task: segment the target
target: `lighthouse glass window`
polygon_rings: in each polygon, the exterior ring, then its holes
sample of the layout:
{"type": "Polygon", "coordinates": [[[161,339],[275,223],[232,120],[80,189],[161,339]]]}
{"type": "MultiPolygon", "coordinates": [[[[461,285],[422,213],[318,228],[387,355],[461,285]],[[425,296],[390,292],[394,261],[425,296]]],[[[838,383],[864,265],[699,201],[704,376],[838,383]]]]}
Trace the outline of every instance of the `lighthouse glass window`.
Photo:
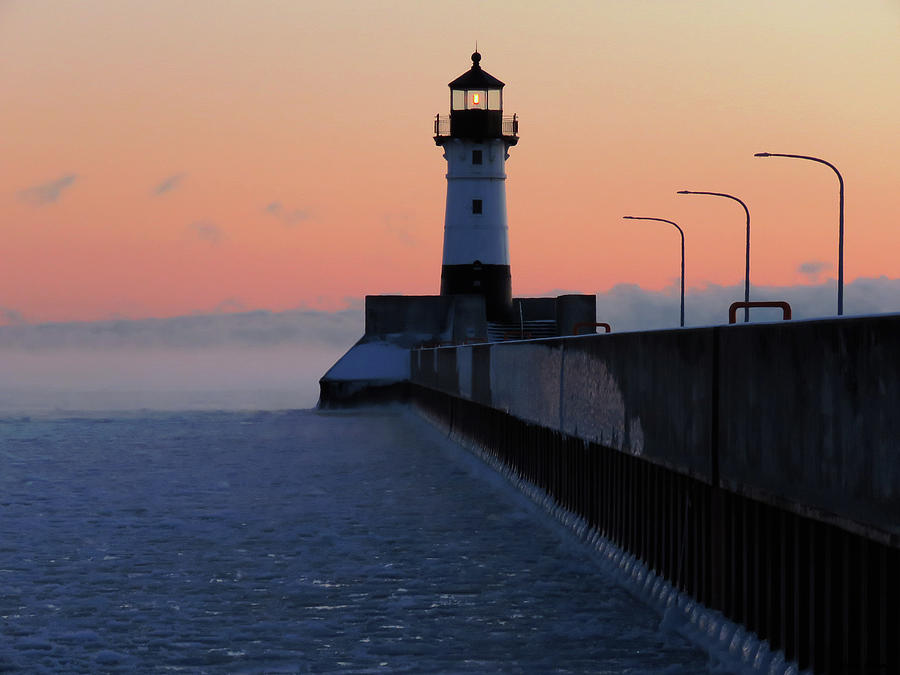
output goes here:
{"type": "Polygon", "coordinates": [[[495,89],[480,90],[451,89],[451,110],[502,110],[502,94],[500,89],[495,89]]]}

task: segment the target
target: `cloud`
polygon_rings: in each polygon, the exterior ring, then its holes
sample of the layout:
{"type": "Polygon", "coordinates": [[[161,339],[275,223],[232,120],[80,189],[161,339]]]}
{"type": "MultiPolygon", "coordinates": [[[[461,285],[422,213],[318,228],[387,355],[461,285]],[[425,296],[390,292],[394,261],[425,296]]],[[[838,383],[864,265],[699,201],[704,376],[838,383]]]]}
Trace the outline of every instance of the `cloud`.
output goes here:
{"type": "Polygon", "coordinates": [[[353,297],[347,296],[342,299],[343,304],[349,309],[356,310],[364,311],[364,298],[360,297],[353,297]]]}
{"type": "Polygon", "coordinates": [[[287,225],[295,225],[299,223],[310,219],[311,215],[310,211],[306,209],[287,209],[278,201],[273,201],[264,206],[264,212],[275,217],[287,225]]]}
{"type": "Polygon", "coordinates": [[[314,406],[318,396],[318,380],[364,332],[364,312],[360,309],[331,312],[300,310],[276,313],[264,311],[186,316],[163,319],[117,320],[0,326],[0,361],[3,365],[3,377],[0,383],[0,411],[45,412],[59,414],[59,410],[212,409],[282,409],[314,406]]]}
{"type": "Polygon", "coordinates": [[[296,209],[284,216],[284,221],[289,225],[294,225],[307,220],[312,216],[308,210],[296,209]]]}
{"type": "Polygon", "coordinates": [[[240,299],[234,298],[226,298],[226,299],[217,304],[212,310],[212,314],[229,314],[243,312],[247,310],[246,306],[240,299]]]}
{"type": "Polygon", "coordinates": [[[807,277],[811,281],[816,281],[823,272],[833,269],[833,264],[823,261],[809,261],[803,263],[798,266],[798,272],[807,277]]]}
{"type": "Polygon", "coordinates": [[[385,214],[383,219],[385,231],[407,247],[413,247],[417,245],[417,240],[410,232],[410,227],[412,220],[409,214],[405,213],[385,214]]]}
{"type": "Polygon", "coordinates": [[[205,221],[196,221],[189,224],[188,229],[198,237],[215,246],[225,239],[225,234],[219,226],[212,222],[203,220],[205,221]]]}
{"type": "Polygon", "coordinates": [[[182,173],[174,174],[166,178],[152,189],[152,195],[157,196],[162,195],[179,187],[186,175],[187,174],[182,173]]]}
{"type": "MultiPolygon", "coordinates": [[[[364,313],[361,307],[333,312],[310,310],[296,310],[284,312],[255,311],[227,314],[219,313],[183,316],[163,319],[110,320],[95,322],[67,322],[0,326],[0,349],[27,349],[32,351],[62,349],[203,349],[221,347],[258,347],[318,345],[343,345],[348,347],[364,333],[364,313]]],[[[225,300],[223,305],[233,301],[225,300]]]]}
{"type": "MultiPolygon", "coordinates": [[[[614,331],[654,329],[677,327],[679,323],[680,287],[675,284],[661,291],[649,291],[632,284],[619,284],[597,296],[597,321],[610,322],[614,331]]],[[[837,309],[835,280],[830,280],[821,284],[788,286],[751,286],[751,300],[785,300],[791,304],[794,319],[804,319],[835,316],[837,309]]],[[[878,278],[859,278],[844,287],[845,315],[879,314],[900,312],[900,279],[878,278]]],[[[727,323],[729,304],[744,298],[743,283],[730,286],[711,285],[701,288],[688,288],[685,297],[685,325],[690,326],[717,325],[727,323]]],[[[780,319],[780,311],[773,309],[752,309],[751,320],[772,321],[780,319]]]]}
{"type": "Polygon", "coordinates": [[[24,201],[37,206],[45,205],[57,202],[65,190],[72,186],[78,177],[76,173],[68,173],[54,180],[24,189],[19,192],[19,197],[24,201]]]}
{"type": "Polygon", "coordinates": [[[26,322],[24,315],[20,311],[10,308],[0,307],[0,324],[13,325],[25,324],[26,322]]]}
{"type": "MultiPolygon", "coordinates": [[[[4,366],[4,377],[0,385],[0,409],[7,411],[163,408],[167,409],[206,408],[289,408],[315,405],[318,378],[364,333],[365,315],[358,298],[350,309],[333,312],[304,309],[282,312],[256,311],[233,313],[219,313],[242,303],[228,297],[212,313],[162,319],[26,324],[18,311],[0,308],[9,325],[0,326],[0,361],[4,366]]],[[[598,320],[610,323],[614,331],[669,328],[678,326],[679,294],[677,284],[661,291],[649,291],[632,284],[621,284],[597,295],[598,320]]],[[[835,282],[814,285],[782,287],[753,286],[752,299],[789,301],[797,319],[834,315],[836,308],[835,282]]],[[[860,278],[845,286],[845,306],[849,315],[900,312],[900,279],[860,278]]],[[[693,326],[725,324],[730,303],[743,297],[743,285],[690,288],[686,296],[686,323],[693,326]]],[[[755,321],[772,321],[781,318],[777,310],[752,310],[755,321]]]]}
{"type": "MultiPolygon", "coordinates": [[[[93,322],[26,324],[0,326],[0,349],[17,348],[32,350],[61,349],[159,348],[200,349],[219,347],[257,347],[319,345],[350,345],[364,333],[364,308],[360,299],[354,299],[351,308],[332,312],[310,309],[273,312],[263,310],[221,313],[231,307],[243,306],[240,300],[228,297],[210,313],[161,319],[122,319],[93,322]]],[[[676,285],[660,291],[650,291],[633,284],[620,284],[597,295],[598,320],[610,322],[616,331],[676,327],[679,319],[679,290],[676,285]]],[[[815,285],[787,287],[757,286],[751,288],[751,298],[759,300],[786,300],[792,304],[794,317],[799,319],[832,316],[836,313],[836,288],[833,282],[815,285]]],[[[880,278],[859,278],[845,287],[845,307],[848,315],[900,312],[900,279],[880,278]]],[[[729,304],[743,298],[743,284],[688,289],[686,296],[686,323],[690,325],[720,325],[727,322],[729,304]]],[[[777,310],[753,310],[752,319],[770,321],[781,317],[777,310]]],[[[20,313],[7,310],[14,317],[22,318],[20,313]]]]}

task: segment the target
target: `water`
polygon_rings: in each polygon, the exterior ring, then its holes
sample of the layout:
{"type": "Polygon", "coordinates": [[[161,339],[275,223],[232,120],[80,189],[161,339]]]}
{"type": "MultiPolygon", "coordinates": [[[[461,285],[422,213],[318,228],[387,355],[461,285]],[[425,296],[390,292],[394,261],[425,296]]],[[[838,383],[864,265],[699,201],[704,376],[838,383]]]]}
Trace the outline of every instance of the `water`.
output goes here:
{"type": "Polygon", "coordinates": [[[660,629],[660,617],[605,576],[582,544],[495,473],[407,412],[387,410],[356,413],[278,412],[157,413],[3,419],[0,430],[0,672],[92,672],[286,673],[309,672],[475,672],[699,673],[707,670],[706,656],[677,635],[660,629]]]}

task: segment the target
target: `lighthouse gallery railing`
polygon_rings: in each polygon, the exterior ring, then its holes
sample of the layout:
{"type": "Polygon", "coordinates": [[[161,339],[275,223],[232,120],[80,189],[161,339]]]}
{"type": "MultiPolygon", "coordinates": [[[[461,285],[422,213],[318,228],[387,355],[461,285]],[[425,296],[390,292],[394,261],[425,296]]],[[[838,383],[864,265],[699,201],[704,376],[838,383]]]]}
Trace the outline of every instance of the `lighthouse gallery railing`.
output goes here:
{"type": "MultiPolygon", "coordinates": [[[[434,135],[437,137],[449,137],[451,134],[450,115],[446,115],[436,114],[434,121],[434,135]]],[[[502,121],[501,130],[502,136],[508,136],[517,137],[518,133],[518,119],[516,114],[509,116],[503,116],[502,121]]]]}

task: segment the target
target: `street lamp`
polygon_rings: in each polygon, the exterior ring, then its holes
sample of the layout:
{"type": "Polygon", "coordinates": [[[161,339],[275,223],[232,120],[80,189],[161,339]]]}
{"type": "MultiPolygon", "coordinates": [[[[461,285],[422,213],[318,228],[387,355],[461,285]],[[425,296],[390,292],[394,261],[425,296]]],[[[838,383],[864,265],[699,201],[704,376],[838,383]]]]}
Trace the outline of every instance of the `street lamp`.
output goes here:
{"type": "MultiPolygon", "coordinates": [[[[680,190],[676,194],[697,195],[706,195],[717,196],[727,198],[737,202],[743,207],[746,215],[745,280],[745,302],[749,304],[750,292],[750,214],[747,205],[739,198],[726,193],[700,191],[680,190]]],[[[744,321],[749,323],[749,306],[744,307],[744,321]]]]}
{"type": "Polygon", "coordinates": [[[623,216],[624,219],[645,220],[663,222],[673,225],[679,232],[681,236],[681,292],[680,315],[680,325],[684,328],[684,297],[685,275],[684,270],[685,266],[684,261],[684,234],[682,229],[674,221],[659,218],[647,217],[623,216]]]}
{"type": "Polygon", "coordinates": [[[763,152],[761,153],[755,153],[754,157],[782,157],[802,159],[811,161],[826,165],[832,169],[838,177],[839,183],[839,232],[838,277],[837,301],[838,307],[838,316],[843,316],[843,249],[844,227],[844,181],[838,169],[831,163],[823,159],[810,156],[792,154],[774,153],[763,152]]]}

